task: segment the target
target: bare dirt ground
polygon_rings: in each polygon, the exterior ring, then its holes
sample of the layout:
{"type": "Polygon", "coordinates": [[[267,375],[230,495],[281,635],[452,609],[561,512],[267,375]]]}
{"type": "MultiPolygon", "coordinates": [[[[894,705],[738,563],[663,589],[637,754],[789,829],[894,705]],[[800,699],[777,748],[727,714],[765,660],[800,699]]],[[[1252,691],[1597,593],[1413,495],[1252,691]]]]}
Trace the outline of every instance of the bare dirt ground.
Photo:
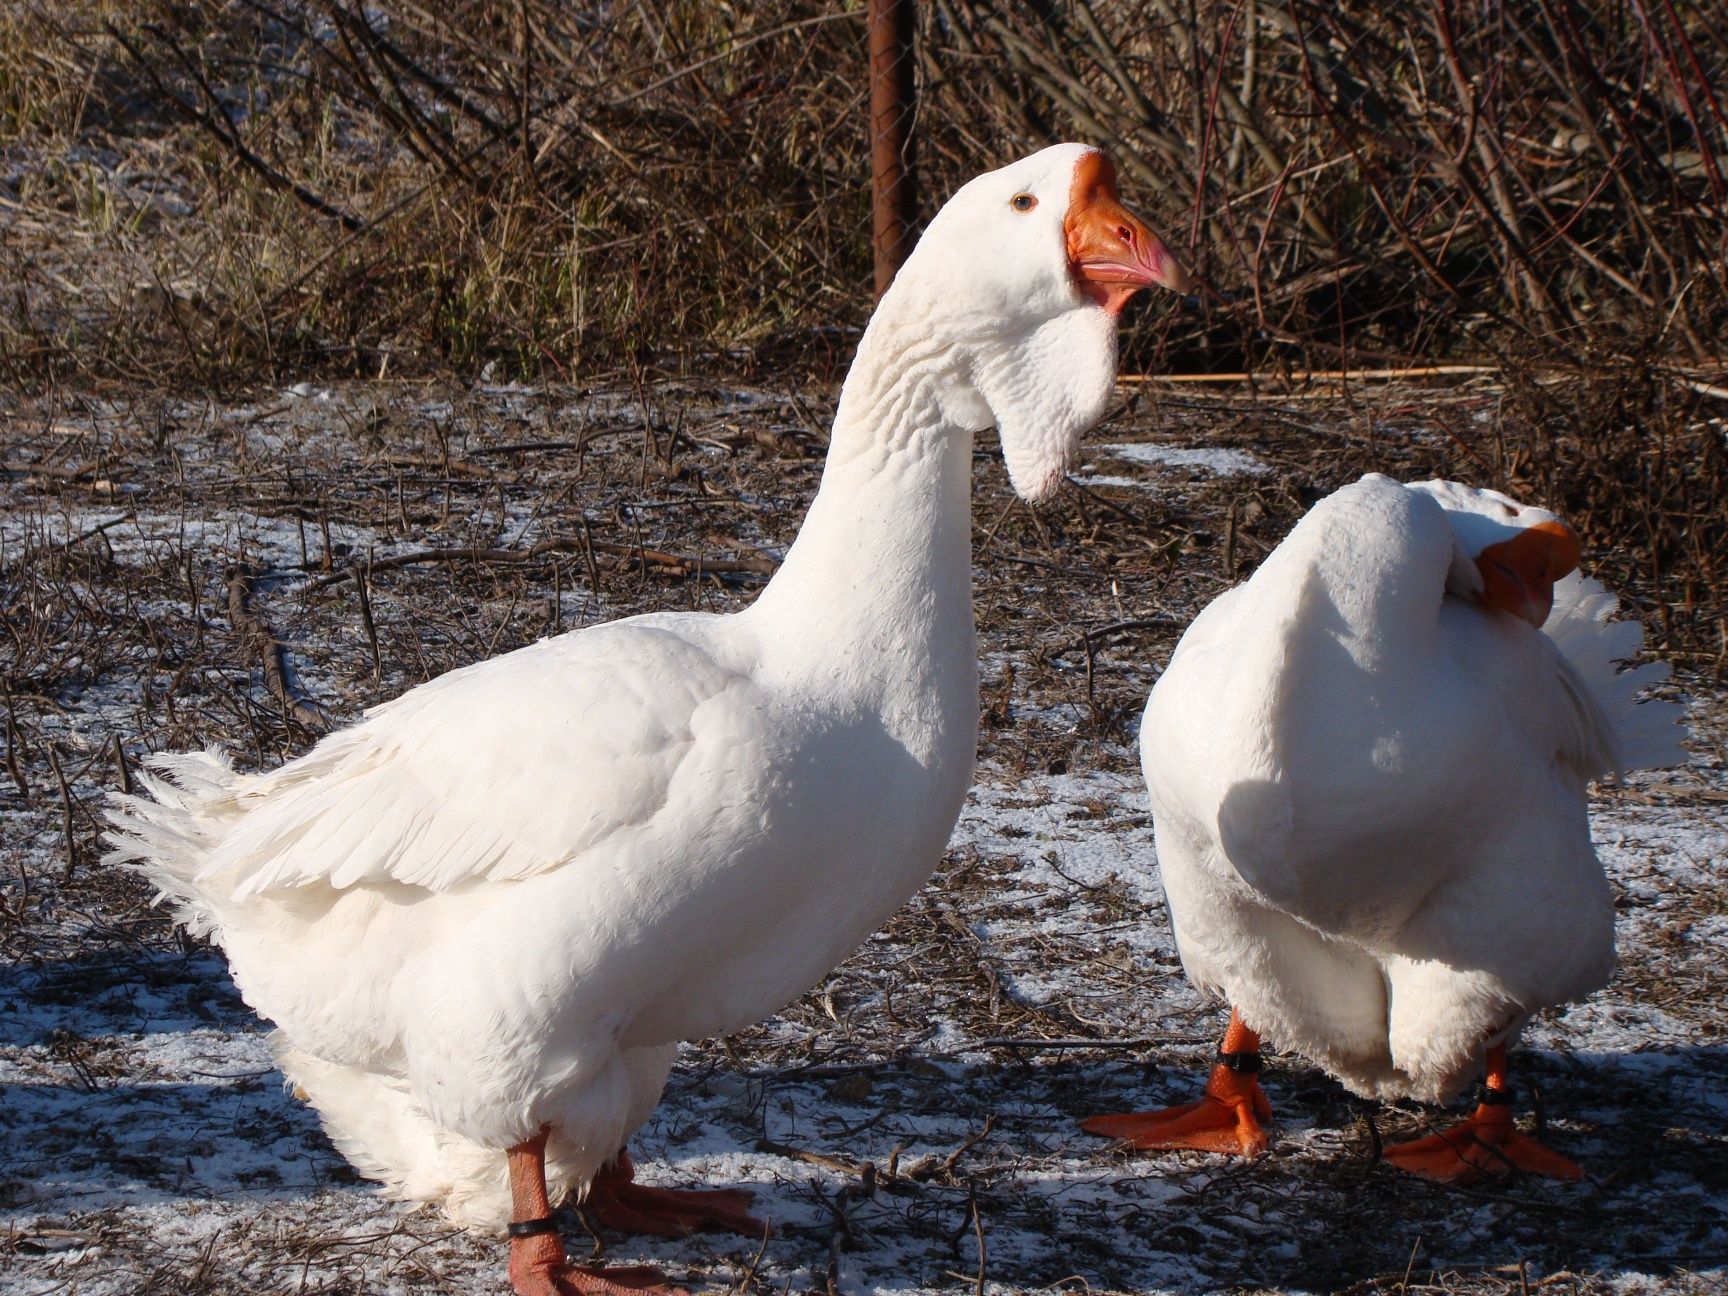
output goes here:
{"type": "MultiPolygon", "coordinates": [[[[756,1293],[1279,1290],[1707,1293],[1728,1286],[1728,1028],[1724,854],[1728,844],[1728,716],[1700,658],[1679,662],[1696,729],[1694,764],[1601,792],[1595,822],[1621,903],[1622,969],[1607,992],[1536,1022],[1518,1061],[1555,1146],[1585,1163],[1588,1181],[1447,1189],[1401,1177],[1375,1161],[1378,1143],[1444,1120],[1443,1112],[1359,1103],[1297,1057],[1277,1058],[1266,1079],[1281,1126],[1272,1156],[1249,1164],[1189,1154],[1124,1155],[1074,1128],[1083,1115],[1192,1097],[1222,1022],[1184,983],[1169,938],[1132,740],[1144,695],[1192,613],[1254,565],[1319,494],[1371,468],[1424,477],[1473,436],[1487,442],[1499,399],[1491,388],[1249,400],[1129,387],[1056,504],[1036,513],[1012,502],[991,448],[980,447],[974,524],[985,714],[977,788],[937,878],[847,963],[779,1016],[735,1037],[692,1044],[635,1149],[645,1179],[750,1186],[776,1231],[768,1240],[604,1238],[608,1260],[657,1263],[691,1289],[756,1293]]],[[[245,403],[96,395],[0,401],[7,773],[0,786],[0,1292],[503,1292],[503,1247],[371,1194],[287,1092],[218,955],[175,936],[138,882],[99,864],[98,806],[145,752],[223,742],[247,765],[272,764],[418,681],[561,630],[650,609],[741,607],[773,569],[816,486],[831,398],[811,391],[654,386],[600,390],[377,385],[257,391],[245,403]]]]}

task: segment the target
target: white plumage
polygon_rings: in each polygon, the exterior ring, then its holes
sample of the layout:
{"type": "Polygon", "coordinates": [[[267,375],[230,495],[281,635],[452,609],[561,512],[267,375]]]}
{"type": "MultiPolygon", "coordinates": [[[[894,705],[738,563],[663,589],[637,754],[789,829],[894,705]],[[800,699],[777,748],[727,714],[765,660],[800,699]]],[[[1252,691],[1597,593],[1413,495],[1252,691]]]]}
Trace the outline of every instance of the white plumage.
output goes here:
{"type": "MultiPolygon", "coordinates": [[[[276,1055],[350,1160],[396,1195],[440,1202],[458,1222],[497,1229],[512,1217],[504,1153],[550,1127],[544,1159],[551,1200],[583,1188],[655,1105],[679,1041],[733,1031],[774,1011],[819,979],[930,876],[969,785],[978,713],[968,523],[972,432],[996,423],[1016,486],[1034,496],[1056,486],[1078,434],[1098,417],[1114,380],[1114,313],[1135,285],[1180,281],[1180,270],[1151,233],[1116,205],[1107,161],[1091,149],[1067,144],[971,182],[937,216],[870,323],[843,392],[822,487],[782,568],[753,606],[737,615],[654,614],[572,633],[428,682],[272,773],[239,775],[218,752],[158,758],[144,797],[117,798],[117,857],[146,873],[188,926],[220,942],[247,1002],[275,1024],[276,1055]]],[[[540,1261],[518,1290],[604,1280],[540,1261]]]]}
{"type": "Polygon", "coordinates": [[[1681,762],[1675,704],[1634,700],[1667,669],[1655,664],[1617,672],[1642,639],[1638,623],[1608,621],[1617,604],[1596,582],[1574,574],[1557,584],[1548,633],[1472,601],[1468,566],[1482,548],[1552,516],[1451,482],[1405,486],[1376,474],[1333,494],[1310,512],[1248,582],[1215,600],[1187,631],[1147,704],[1140,743],[1156,821],[1158,856],[1185,971],[1200,988],[1229,1000],[1270,1041],[1312,1057],[1361,1095],[1444,1100],[1478,1071],[1484,1042],[1541,1008],[1580,997],[1604,984],[1613,967],[1612,898],[1589,837],[1586,782],[1626,767],[1681,762]]]}
{"type": "Polygon", "coordinates": [[[127,806],[153,880],[183,905],[183,919],[218,935],[246,1000],[280,1027],[275,1038],[283,1071],[310,1096],[345,1155],[404,1195],[444,1200],[458,1221],[501,1228],[509,1208],[501,1150],[551,1123],[550,1157],[580,1184],[652,1109],[679,1039],[722,1033],[765,1015],[818,979],[925,879],[943,847],[970,775],[973,667],[964,600],[940,628],[954,643],[925,643],[925,670],[908,693],[929,695],[932,713],[893,735],[837,659],[782,652],[764,661],[757,617],[647,616],[553,639],[424,685],[273,773],[237,778],[214,753],[168,758],[147,785],[157,801],[127,806]],[[165,871],[188,856],[189,877],[165,871]],[[388,1128],[377,1103],[399,1116],[388,1128]]]}

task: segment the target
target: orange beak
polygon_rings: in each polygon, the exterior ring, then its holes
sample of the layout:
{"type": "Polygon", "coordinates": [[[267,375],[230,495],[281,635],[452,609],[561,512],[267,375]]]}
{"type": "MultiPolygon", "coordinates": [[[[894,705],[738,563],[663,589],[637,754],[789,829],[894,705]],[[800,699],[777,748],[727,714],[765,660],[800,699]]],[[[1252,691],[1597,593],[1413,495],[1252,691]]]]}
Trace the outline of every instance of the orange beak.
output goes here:
{"type": "Polygon", "coordinates": [[[1190,276],[1168,247],[1152,230],[1119,203],[1114,165],[1104,153],[1093,151],[1076,165],[1065,223],[1067,251],[1071,268],[1081,291],[1115,315],[1141,287],[1163,286],[1181,294],[1189,291],[1190,276]]]}
{"type": "Polygon", "coordinates": [[[1508,612],[1540,629],[1552,608],[1554,584],[1577,568],[1581,554],[1580,540],[1571,528],[1558,521],[1544,521],[1524,530],[1511,539],[1486,547],[1475,559],[1484,582],[1482,602],[1487,606],[1508,612]]]}

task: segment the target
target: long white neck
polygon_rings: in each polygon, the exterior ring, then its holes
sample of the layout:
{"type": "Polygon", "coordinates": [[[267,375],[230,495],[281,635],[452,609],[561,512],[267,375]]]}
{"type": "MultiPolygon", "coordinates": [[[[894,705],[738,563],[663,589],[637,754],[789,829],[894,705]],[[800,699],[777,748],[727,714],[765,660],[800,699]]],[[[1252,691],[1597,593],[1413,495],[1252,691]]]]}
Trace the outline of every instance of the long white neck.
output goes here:
{"type": "Polygon", "coordinates": [[[1430,677],[1452,540],[1443,512],[1432,501],[1384,477],[1371,477],[1340,490],[1313,509],[1234,597],[1238,631],[1220,689],[1217,760],[1249,769],[1290,769],[1322,756],[1328,742],[1344,743],[1387,709],[1409,704],[1409,693],[1430,677]]]}
{"type": "Polygon", "coordinates": [[[950,352],[916,328],[900,328],[884,309],[867,329],[843,389],[821,485],[784,564],[750,610],[757,623],[772,626],[777,651],[866,689],[876,679],[886,688],[930,680],[932,670],[954,674],[962,665],[975,699],[976,687],[970,549],[971,432],[953,413],[966,398],[950,352]]]}

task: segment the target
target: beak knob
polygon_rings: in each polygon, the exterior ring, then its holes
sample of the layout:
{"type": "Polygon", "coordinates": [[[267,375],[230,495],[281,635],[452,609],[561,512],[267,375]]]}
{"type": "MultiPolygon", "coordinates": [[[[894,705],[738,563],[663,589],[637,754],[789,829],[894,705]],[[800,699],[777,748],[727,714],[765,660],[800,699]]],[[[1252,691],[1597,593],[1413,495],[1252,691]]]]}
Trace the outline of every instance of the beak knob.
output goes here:
{"type": "Polygon", "coordinates": [[[1184,295],[1192,285],[1189,274],[1164,241],[1119,202],[1114,165],[1106,154],[1093,150],[1076,164],[1064,225],[1070,269],[1083,292],[1115,315],[1142,287],[1161,286],[1184,295]]]}

